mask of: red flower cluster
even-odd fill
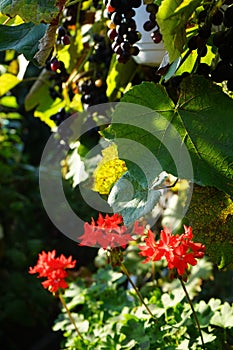
[[[68,288],[68,284],[66,283],[65,278],[69,275],[65,269],[75,267],[76,259],[72,261],[72,257],[66,258],[62,253],[60,257],[55,258],[56,252],[54,249],[53,251],[47,253],[43,251],[39,256],[37,263],[34,267],[30,267],[29,272],[30,274],[39,273],[38,278],[46,277],[48,279],[41,283],[46,290],[47,287],[50,292],[56,292],[60,288],[64,289]]]
[[[203,258],[205,250],[205,246],[200,243],[196,243],[192,241],[193,236],[191,227],[184,226],[185,232],[180,235],[173,235],[171,230],[167,228],[161,231],[160,239],[157,243],[151,230],[148,231],[148,236],[145,240],[145,245],[139,246],[139,248],[141,251],[139,254],[146,257],[145,263],[151,260],[153,261],[157,261],[164,257],[165,257],[168,263],[168,269],[176,269],[179,275],[183,275],[188,267],[188,263],[193,266],[197,264],[196,258]]]
[[[80,245],[82,246],[101,247],[105,249],[112,248],[120,246],[124,248],[128,243],[128,242],[133,240],[133,239],[126,226],[123,225],[123,220],[122,216],[118,214],[114,214],[110,216],[106,213],[105,219],[99,212],[99,216],[96,223],[93,218],[91,224],[87,223],[84,224],[84,234],[79,238],[81,241]],[[134,234],[138,234],[140,230],[137,225],[134,225]]]

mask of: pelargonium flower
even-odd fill
[[[62,254],[56,258],[56,249],[51,252],[46,253],[44,250],[41,254],[40,253],[37,263],[34,267],[29,267],[29,273],[31,274],[38,273],[38,278],[42,278],[44,277],[48,279],[41,283],[45,289],[48,288],[48,290],[54,293],[60,288],[65,289],[69,287],[65,279],[68,275],[66,269],[70,268],[74,268],[77,260],[73,260],[71,255],[68,259]]]
[[[173,235],[171,230],[166,227],[161,231],[160,239],[157,243],[155,240],[154,235],[149,229],[148,235],[145,239],[145,245],[140,245],[139,248],[142,251],[138,253],[147,258],[143,262],[145,263],[149,261],[159,261],[163,256],[167,260],[169,269],[176,269],[179,275],[182,276],[186,271],[188,264],[193,266],[197,264],[197,258],[201,258],[204,256],[205,248],[204,244],[193,242],[192,240],[193,236],[191,227],[184,226],[185,232],[180,235]]]
[[[125,248],[129,241],[133,241],[132,235],[127,228],[123,223],[123,219],[121,215],[117,214],[113,214],[112,216],[107,215],[104,217],[100,213],[96,223],[92,217],[91,224],[87,223],[84,224],[84,233],[79,239],[81,240],[80,245],[83,246],[101,247],[105,249],[110,248],[121,247]],[[138,234],[141,230],[140,226],[136,226],[132,233]]]

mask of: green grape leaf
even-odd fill
[[[0,3],[0,12],[11,17],[18,15],[26,22],[32,22],[36,24],[43,22],[44,23],[51,23],[58,16],[60,11],[59,7],[62,6],[61,2],[64,4],[65,1],[49,0],[44,1],[36,0],[2,0]]]
[[[5,94],[19,83],[20,81],[15,75],[8,73],[6,73],[0,76],[0,96],[3,96]]]
[[[188,0],[184,1],[180,0],[176,1],[172,0],[163,0],[156,15],[156,19],[163,37],[163,40],[165,48],[168,51],[169,55],[170,62],[172,62],[178,58],[183,51],[184,46],[186,41],[186,31],[185,31],[187,23],[190,17],[196,8],[201,5],[201,0]]]
[[[221,307],[222,308],[218,311],[215,311],[214,315],[213,316],[210,321],[211,324],[219,327],[226,328],[232,328],[233,324],[233,308],[229,303],[225,302]]]
[[[203,186],[212,186],[227,193],[233,197],[233,152],[233,139],[232,135],[233,125],[233,101],[218,87],[200,76],[191,76],[184,79],[180,87],[180,97],[176,107],[169,97],[164,87],[150,83],[143,83],[133,88],[123,97],[122,102],[132,103],[132,107],[126,117],[126,112],[122,113],[122,103],[113,116],[113,124],[111,129],[116,138],[131,139],[136,144],[140,143],[153,154],[164,171],[180,178],[185,178]],[[186,146],[192,163],[188,163],[188,158],[184,160],[184,145]],[[134,167],[126,160],[127,167],[130,172],[134,171]],[[140,106],[148,106],[147,114]],[[189,167],[193,167],[193,178],[189,177],[191,175]],[[174,128],[179,136],[175,135]],[[118,156],[122,159],[120,152]],[[178,166],[180,169],[178,175]]]
[[[47,25],[43,24],[34,25],[33,23],[24,23],[16,26],[12,26],[0,25],[0,51],[12,49],[19,53],[24,55],[27,60],[32,60],[34,56],[38,50],[39,45],[39,41],[44,35],[47,29]]]
[[[108,202],[115,212],[119,213],[123,216],[124,224],[127,226],[131,224],[139,218],[151,211],[154,207],[159,201],[161,194],[161,190],[155,190],[154,187],[159,187],[164,181],[166,177],[165,173],[158,178],[154,179],[154,182],[148,185],[147,183],[138,182],[137,179],[128,172],[126,172],[116,183],[113,187],[110,193],[108,198]]]
[[[206,245],[206,253],[211,259],[220,269],[228,267],[228,268],[232,268],[233,264],[233,202],[228,195],[221,191],[219,191],[213,187],[206,187],[195,185],[193,191],[191,202],[186,216],[189,221],[189,224],[193,227],[193,231],[195,234],[195,240],[199,241]]]

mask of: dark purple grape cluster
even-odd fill
[[[78,89],[82,96],[81,97],[81,101],[85,108],[85,109],[91,106],[99,104],[108,102],[108,99],[106,95],[106,90],[107,86],[105,80],[104,82],[101,78],[94,80],[90,78],[83,80],[78,82]]]
[[[79,10],[78,3],[75,4],[67,7],[66,7],[63,12],[62,26],[67,29],[70,27],[75,26],[78,19],[79,23],[83,23],[85,20],[85,11],[81,10]],[[79,12],[79,17],[78,15]]]
[[[52,57],[51,59],[47,61],[46,66],[45,66],[47,70],[52,72],[51,73],[50,80],[52,80],[52,84],[49,88],[49,91],[51,98],[55,100],[57,98],[62,98],[62,86],[63,82],[66,82],[69,76],[69,75],[66,70],[64,63],[56,58],[57,57]]]
[[[188,46],[189,50],[197,50],[198,55],[199,57],[203,57],[206,56],[207,52],[207,42],[211,34],[211,26],[208,25],[208,26],[204,24],[205,25],[200,26],[197,35],[191,37],[188,42]]]
[[[71,114],[65,111],[65,108],[62,108],[56,113],[50,116],[50,119],[54,121],[57,126],[57,129],[54,134],[54,146],[56,146],[51,149],[51,155],[50,153],[51,161],[52,162],[57,162],[63,160],[67,153],[67,152],[70,148],[69,143],[70,145],[70,140],[73,133],[72,131],[72,127],[73,119],[68,117],[71,117]],[[65,120],[67,122],[66,123],[65,127],[61,125]]]
[[[77,18],[78,4],[74,4],[64,9],[63,14],[63,18],[62,23],[64,28],[68,28],[68,27],[76,24]]]
[[[67,32],[66,28],[63,26],[59,26],[57,30],[57,44],[69,45],[70,43],[70,37]]]
[[[104,64],[106,68],[109,68],[110,63],[112,55],[112,51],[110,46],[109,41],[107,43],[104,36],[98,34],[94,34],[93,37],[94,43],[94,47],[92,55],[89,57],[89,61],[92,63],[97,64]]]
[[[57,126],[58,126],[70,116],[65,110],[65,108],[60,109],[57,113],[56,113],[50,116],[50,119],[55,122]]]
[[[227,88],[231,91],[233,91],[233,4],[232,4],[225,9],[223,16],[222,21],[224,25],[224,30],[217,32],[213,35],[213,43],[216,47],[220,60],[211,74],[211,79],[218,83],[222,83],[223,81],[227,81]]]
[[[159,6],[153,3],[151,3],[146,5],[146,12],[150,13],[149,14],[149,19],[144,23],[143,28],[144,30],[149,32],[150,31],[154,29],[155,30],[151,33],[151,37],[154,43],[157,44],[161,42],[162,40],[162,35],[159,30],[159,27],[156,20],[156,15],[158,11],[159,7]]]
[[[141,7],[142,0],[105,0],[105,3],[108,17],[110,20],[108,35],[109,39],[114,42],[112,44],[112,49],[117,55],[117,60],[121,63],[127,63],[133,54],[135,56],[139,54],[139,48],[134,44],[140,40],[141,35],[137,30],[136,22],[133,18],[135,15],[135,8]]]

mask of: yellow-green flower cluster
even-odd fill
[[[103,158],[101,160],[98,164],[94,172],[94,183],[93,190],[98,192],[101,194],[108,194],[113,186],[116,182],[127,170],[126,165],[124,161],[118,158],[117,145],[113,144],[108,147],[102,151]]]

